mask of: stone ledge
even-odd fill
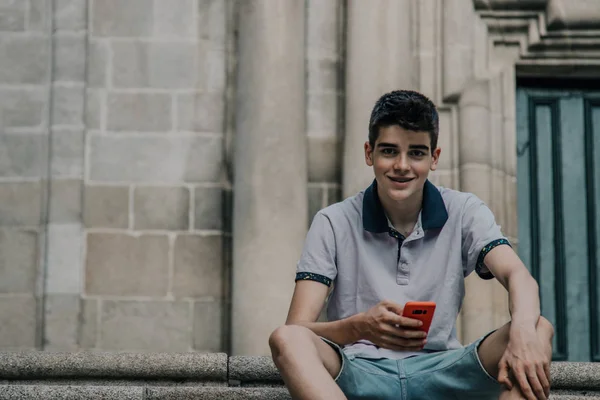
[[[244,383],[251,382],[281,382],[281,377],[272,360],[270,357],[262,356],[233,356],[229,358],[229,379],[239,381]]]
[[[0,380],[7,380],[67,378],[108,379],[112,378],[123,379],[178,379],[200,381],[227,381],[227,355],[223,353],[206,354],[188,353],[107,353],[85,352],[61,353],[37,351],[33,352],[0,352]]]

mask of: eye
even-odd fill
[[[384,148],[381,150],[382,154],[387,155],[394,155],[396,154],[396,150],[393,148]]]
[[[426,155],[426,153],[420,150],[411,150],[409,153],[409,155],[417,157],[422,157]]]

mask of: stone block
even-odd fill
[[[151,36],[153,28],[153,5],[146,0],[103,0],[101,1],[93,1],[91,5],[91,31],[92,35],[97,36],[127,37]]]
[[[54,64],[54,80],[58,81],[85,82],[86,44],[86,39],[85,34],[62,34],[58,33],[54,35],[54,48],[55,54],[53,58]]]
[[[195,205],[194,210],[194,228],[197,230],[219,230],[223,229],[223,208],[224,194],[222,189],[218,187],[214,188],[208,188],[200,187],[195,189],[194,201]]]
[[[191,182],[218,182],[222,166],[222,137],[213,137],[190,135],[149,136],[109,136],[91,135],[90,142],[90,176],[92,180],[97,180],[119,182],[157,182],[168,183]],[[135,164],[130,162],[136,160]]]
[[[195,297],[212,296],[217,298],[221,296],[223,283],[222,239],[220,235],[208,236],[189,235],[185,234],[177,237],[175,241],[174,254],[173,294],[178,297]]]
[[[0,226],[31,226],[38,227],[41,223],[41,209],[43,190],[41,183],[38,181],[33,182],[0,182]]]
[[[338,77],[339,65],[337,59],[325,58],[309,58],[307,61],[307,92],[311,94],[328,93],[334,93],[338,91]]]
[[[221,302],[195,302],[194,306],[193,341],[193,346],[194,350],[205,352],[219,352],[223,350],[224,341],[223,324],[223,306]]]
[[[86,14],[86,6],[87,0],[55,0],[54,7],[54,28],[58,30],[82,30],[87,27]]]
[[[29,296],[17,295],[19,296],[0,297],[0,348],[34,348],[36,344],[36,302],[33,296]]]
[[[327,190],[327,200],[326,205],[328,206],[338,202],[342,201],[342,192],[340,187],[334,186],[330,186]]]
[[[309,186],[307,192],[308,190],[308,221],[310,226],[315,215],[320,210],[324,207],[323,200],[323,188],[318,186]]]
[[[307,131],[311,134],[322,136],[336,136],[338,118],[338,95],[335,93],[323,93],[319,94],[307,94]]]
[[[48,136],[40,134],[4,134],[0,133],[0,177],[38,178],[46,175],[45,169],[47,168],[46,159]]]
[[[317,0],[307,1],[306,22],[306,44],[309,55],[317,54],[323,56],[330,56],[335,55],[339,49],[338,40],[339,36],[339,25],[338,21],[340,14],[339,9],[340,5],[338,1],[322,2]]]
[[[156,132],[165,131],[170,131],[172,127],[172,113],[171,96],[167,94],[147,93],[109,93],[107,100],[107,129],[114,131],[152,131]]]
[[[50,0],[29,0],[28,20],[27,29],[33,31],[42,31],[46,32],[49,27],[49,22],[51,15],[51,7]]]
[[[85,125],[87,129],[92,130],[101,130],[101,123],[104,105],[104,96],[103,91],[94,89],[87,89],[86,92],[85,117]]]
[[[198,0],[198,37],[204,41],[210,44],[210,48],[225,50],[227,33],[227,3],[219,0]]]
[[[44,90],[25,90],[5,89],[0,91],[0,124],[5,128],[16,127],[20,128],[25,127],[38,127],[45,122],[45,118],[44,114],[47,101],[47,92]],[[0,60],[0,64],[2,64],[3,60]]]
[[[119,350],[165,352],[179,352],[188,351],[191,345],[190,334],[190,307],[188,302],[148,301],[119,301],[105,300],[102,304],[102,310],[100,332],[100,341],[99,348],[107,350]]]
[[[173,0],[166,2],[158,0],[154,2],[154,32],[156,36],[165,37],[196,37],[196,18],[197,12],[196,5],[196,1],[192,0]]]
[[[211,132],[216,133],[224,131],[225,119],[225,114],[224,93],[198,93],[196,94],[181,94],[177,96],[177,130],[182,131]]]
[[[99,233],[87,233],[86,282],[86,294],[109,295],[145,296],[163,296],[167,295],[168,273],[168,261],[169,243],[166,235],[144,235],[136,237],[125,234]]]
[[[70,223],[81,222],[82,212],[82,189],[83,181],[76,179],[62,179],[60,180],[52,180],[50,186],[49,219],[50,223]]]
[[[243,382],[281,382],[281,376],[273,362],[271,357],[263,356],[233,356],[229,358],[229,378]]]
[[[35,289],[35,285],[37,273],[38,251],[38,236],[37,232],[12,229],[0,229],[0,293],[33,293]]]
[[[9,35],[11,36],[0,36],[0,84],[42,84],[46,83],[48,79],[49,47],[47,38],[37,37]]]
[[[187,89],[195,87],[197,83],[198,69],[196,60],[198,50],[198,46],[192,43],[162,42],[151,43],[143,42],[118,42],[111,45],[114,55],[112,65],[113,86],[117,87],[132,88],[144,87],[171,89]]]
[[[341,165],[342,147],[337,137],[330,137],[308,136],[308,172],[309,182],[339,182],[341,178]]]
[[[178,230],[187,230],[189,227],[190,203],[190,194],[188,189],[184,187],[137,187],[134,192],[134,229],[155,229]]]
[[[223,92],[226,88],[227,65],[226,60],[226,50],[213,50],[203,49],[198,56],[198,82],[197,89],[207,92]]]
[[[41,385],[8,385],[0,391],[0,400],[19,399],[69,400],[139,400],[145,398],[145,388],[141,386],[106,386],[102,385],[98,386],[60,385]]]
[[[147,387],[145,400],[179,400],[183,399],[206,400],[212,399],[227,400],[236,400],[240,399],[253,400],[291,400],[291,396],[285,387],[220,387],[202,386],[204,387]]]
[[[0,31],[23,31],[25,28],[25,21],[27,2],[20,0],[0,0]]]
[[[71,294],[47,294],[45,301],[44,344],[44,350],[55,351],[73,351],[77,349],[80,308],[80,296]]]
[[[81,250],[83,242],[82,238],[83,232],[81,224],[77,223],[70,224],[48,224],[48,230],[46,288],[47,293],[60,294],[76,294],[81,292],[82,264]]]
[[[121,186],[98,186],[86,185],[84,191],[84,223],[87,228],[127,228],[129,224],[129,188]]]
[[[83,124],[84,110],[84,87],[71,87],[57,86],[55,85],[53,89],[52,104],[52,123],[55,125],[67,125],[82,126]]]
[[[99,300],[91,299],[81,299],[81,313],[80,328],[78,334],[78,343],[81,349],[91,349],[96,347],[97,337],[98,304]]]
[[[84,134],[83,130],[52,129],[51,149],[52,153],[51,166],[52,177],[57,178],[83,178],[84,158]]]
[[[106,86],[107,79],[108,59],[108,45],[106,41],[100,40],[89,40],[88,45],[87,77],[88,87],[97,88]]]
[[[222,220],[223,227],[223,231],[230,233],[233,231],[233,189],[225,189],[223,192]]]

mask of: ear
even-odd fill
[[[430,168],[431,171],[435,171],[437,168],[438,163],[441,152],[441,150],[438,146],[432,153],[432,159],[431,163]]]
[[[367,140],[364,144],[365,160],[366,164],[370,167],[374,166],[373,165],[373,150],[368,141]]]

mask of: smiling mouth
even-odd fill
[[[387,177],[391,180],[395,182],[402,183],[406,183],[411,181],[415,179],[416,178],[401,178]]]

